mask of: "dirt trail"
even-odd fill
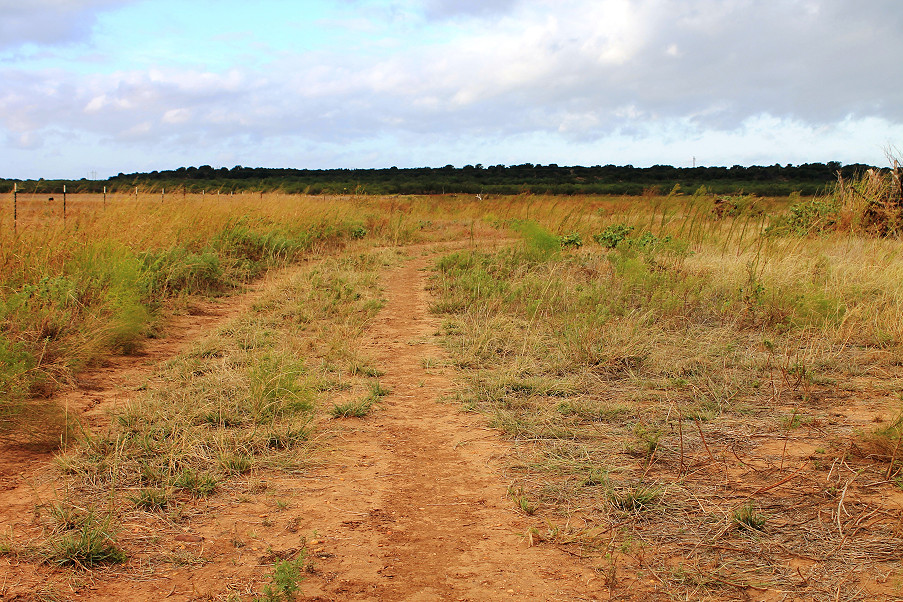
[[[494,433],[482,426],[483,418],[460,413],[456,405],[440,402],[453,385],[443,371],[431,367],[444,353],[431,339],[440,324],[428,314],[428,300],[425,288],[427,258],[420,257],[387,276],[387,304],[368,333],[363,349],[385,373],[380,382],[393,390],[377,413],[350,426],[336,446],[334,458],[318,476],[327,487],[319,499],[308,498],[305,523],[323,535],[317,542],[324,558],[316,560],[321,573],[302,586],[309,599],[428,600],[488,600],[492,599],[587,600],[597,597],[590,593],[601,585],[591,570],[579,567],[573,558],[554,548],[530,547],[525,536],[535,521],[518,514],[507,494],[500,456],[507,452]]]
[[[428,314],[427,270],[436,250],[419,246],[409,251],[419,255],[384,274],[387,302],[360,343],[362,354],[384,373],[379,382],[392,391],[367,418],[332,421],[327,425],[327,449],[317,452],[317,467],[291,474],[262,470],[210,499],[196,500],[178,524],[152,513],[134,513],[123,523],[121,538],[133,550],[129,565],[102,567],[84,574],[6,558],[0,561],[0,600],[30,600],[46,583],[55,597],[70,600],[207,600],[250,599],[262,589],[274,561],[306,546],[314,567],[301,584],[298,600],[606,600],[607,591],[593,570],[554,546],[532,545],[526,536],[533,525],[545,529],[539,519],[520,514],[507,494],[504,457],[510,450],[479,416],[461,413],[457,405],[441,401],[452,389],[444,352],[434,341],[439,322]],[[149,342],[142,356],[116,359],[81,376],[79,388],[69,394],[70,409],[79,409],[88,424],[100,429],[110,408],[127,400],[153,373],[154,368],[219,323],[241,313],[268,281],[246,294],[206,306],[174,320],[165,339]],[[39,533],[32,514],[36,491],[47,486],[49,456],[32,456],[30,465],[0,475],[0,530],[35,536]]]

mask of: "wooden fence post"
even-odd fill
[[[66,189],[66,185],[63,185],[63,215],[64,223],[66,220],[66,200],[67,194]]]
[[[106,186],[104,186],[103,189],[103,207],[105,210],[106,206]]]
[[[17,229],[17,183],[14,183],[14,231],[18,230]]]

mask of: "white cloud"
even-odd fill
[[[851,158],[850,144],[868,144],[866,136],[876,136],[879,149],[903,122],[903,89],[895,77],[903,50],[903,3],[893,0],[873,0],[865,11],[841,0],[789,0],[778,2],[703,0],[512,0],[491,3],[409,0],[403,6],[408,20],[420,5],[420,27],[441,27],[428,44],[408,46],[405,28],[362,40],[356,51],[309,49],[275,54],[219,71],[199,63],[189,69],[162,62],[155,67],[89,75],[64,70],[0,67],[0,129],[6,130],[9,149],[33,148],[59,131],[86,138],[135,145],[146,153],[183,144],[219,151],[241,143],[269,158],[272,140],[286,141],[285,148],[339,145],[361,156],[405,156],[398,150],[373,150],[403,139],[408,152],[440,157],[433,143],[455,148],[457,140],[480,141],[480,148],[523,150],[521,161],[567,163],[566,156],[587,157],[599,145],[643,156],[705,153],[692,147],[746,146],[750,157],[765,157],[774,144],[774,162],[799,150],[837,149],[839,159]],[[112,0],[62,3],[88,26],[95,11],[118,4]],[[41,0],[19,38],[38,42],[36,17],[57,3]],[[499,162],[488,157],[462,157],[461,163]],[[26,13],[21,9],[0,21],[0,29]],[[381,48],[375,57],[367,53],[368,45]],[[560,157],[529,157],[555,151]],[[641,153],[634,140],[653,149]],[[71,36],[85,35],[83,30],[69,29]]]
[[[61,45],[83,40],[88,37],[100,11],[131,3],[135,0],[2,0],[0,4],[0,50],[7,48],[14,48],[27,43],[46,45]]]
[[[509,11],[518,4],[518,0],[425,0],[424,9],[428,18],[435,19],[444,19],[465,16],[492,16]]]
[[[181,108],[176,109],[171,109],[165,112],[162,118],[163,123],[176,125],[188,122],[192,114],[189,109]]]

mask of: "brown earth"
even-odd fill
[[[379,381],[392,391],[367,418],[330,421],[317,464],[287,472],[261,471],[243,479],[213,498],[192,502],[177,518],[137,511],[126,518],[119,540],[131,552],[128,564],[85,572],[53,568],[13,555],[0,556],[0,600],[58,599],[75,600],[172,600],[243,599],[261,591],[274,562],[306,548],[311,561],[297,599],[318,600],[592,600],[610,597],[601,577],[575,552],[541,542],[545,527],[540,519],[522,514],[508,495],[505,457],[511,450],[478,416],[464,413],[442,398],[452,391],[443,350],[432,341],[439,324],[429,314],[425,281],[429,251],[385,275],[387,303],[361,343],[363,352],[386,374]],[[152,374],[155,366],[219,323],[243,311],[255,292],[226,301],[206,304],[174,320],[165,339],[150,342],[139,357],[113,358],[105,366],[82,375],[79,388],[69,394],[70,411],[78,410],[92,427],[101,429],[110,409],[127,401]],[[42,533],[33,509],[55,495],[47,456],[18,452],[0,461],[0,530],[20,540],[36,540]],[[620,579],[621,592],[630,591],[630,576]]]

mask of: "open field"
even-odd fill
[[[896,214],[876,218],[873,207],[838,196],[811,200],[676,195],[640,197],[311,197],[268,194],[111,197],[68,195],[65,221],[60,198],[20,197],[15,228],[10,200],[0,203],[0,446],[0,600],[349,600],[611,600],[903,600],[903,257]]]

